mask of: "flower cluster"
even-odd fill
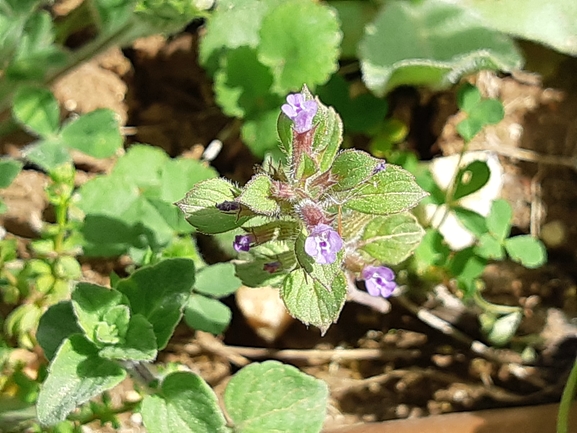
[[[305,101],[303,94],[299,93],[294,94],[287,95],[287,103],[282,105],[281,109],[286,116],[293,121],[295,132],[302,133],[309,131],[312,127],[312,121],[317,112],[318,106],[315,100],[311,100]]]
[[[344,241],[338,232],[330,225],[333,218],[325,213],[323,208],[310,199],[303,199],[296,205],[295,210],[309,232],[304,245],[305,252],[314,259],[316,263],[323,265],[335,263],[339,252],[343,249]],[[286,116],[292,120],[295,133],[295,141],[302,140],[305,134],[313,129],[313,119],[317,112],[318,106],[315,100],[306,100],[302,93],[288,95],[286,104],[282,105],[281,109]],[[394,271],[387,267],[370,265],[364,267],[361,272],[361,278],[364,282],[368,293],[373,296],[389,297],[397,287]],[[236,236],[232,246],[238,252],[248,252],[251,247],[267,241],[269,236],[258,235],[258,240],[255,232]],[[297,197],[289,184],[274,180],[271,184],[274,197],[286,200],[295,200]],[[239,211],[240,206],[236,201],[226,201],[217,205],[218,209],[225,212]],[[263,270],[269,273],[279,272],[281,265],[279,261],[264,264]],[[386,170],[386,162],[382,161],[375,166],[373,174]],[[325,177],[320,176],[325,183],[330,183],[330,172],[326,172]]]

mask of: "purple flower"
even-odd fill
[[[373,174],[376,174],[382,171],[386,170],[386,161],[383,160],[376,165],[373,171]]]
[[[309,131],[312,127],[312,122],[318,108],[317,103],[313,100],[304,101],[304,97],[300,92],[295,94],[289,94],[286,99],[288,103],[282,105],[281,109],[287,117],[292,120],[294,124],[294,128],[297,133],[303,133]]]
[[[343,247],[343,241],[339,234],[331,227],[325,224],[317,224],[311,231],[310,235],[306,238],[305,245],[305,252],[312,257],[318,264],[330,264],[335,262],[337,254]]]
[[[256,240],[255,236],[251,234],[246,234],[244,235],[239,235],[235,236],[235,241],[234,239],[233,245],[234,249],[238,252],[245,251],[243,252],[248,252],[250,249],[252,243],[253,245]]]
[[[373,296],[378,296],[389,297],[397,286],[396,282],[394,281],[395,277],[394,271],[387,267],[383,266],[366,266],[362,272],[362,277],[365,281],[365,285],[369,294]]]

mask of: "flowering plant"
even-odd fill
[[[323,333],[337,319],[347,297],[354,300],[368,299],[356,286],[355,280],[364,280],[369,296],[379,297],[380,308],[386,312],[388,304],[385,300],[396,289],[395,274],[387,265],[395,265],[406,259],[416,248],[425,232],[410,212],[426,194],[417,184],[410,173],[360,150],[338,150],[342,140],[342,121],[334,110],[325,106],[304,87],[302,91],[288,96],[278,120],[280,147],[286,158],[279,165],[267,159],[261,168],[243,188],[223,179],[210,179],[199,183],[177,204],[184,213],[188,222],[205,234],[215,234],[235,230],[243,231],[235,237],[233,247],[239,254],[239,260],[235,261],[237,275],[245,285],[252,287],[268,285],[280,288],[280,294],[289,312],[304,323],[318,326]]]

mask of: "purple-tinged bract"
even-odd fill
[[[339,234],[331,226],[324,224],[319,224],[314,226],[310,234],[305,241],[305,252],[312,257],[318,264],[330,264],[335,262],[337,257],[337,253],[343,248],[343,241]]]
[[[397,286],[395,279],[394,271],[387,267],[383,266],[366,266],[362,272],[362,277],[365,281],[365,285],[369,294],[373,296],[381,296],[386,298],[390,296]]]
[[[304,101],[304,97],[300,92],[295,94],[289,94],[286,99],[287,103],[282,105],[281,109],[286,116],[293,121],[295,131],[299,133],[303,133],[312,129],[312,121],[317,112],[318,106],[315,100]]]

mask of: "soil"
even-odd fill
[[[279,323],[262,323],[250,318],[252,308],[278,308],[278,302],[264,305],[257,294],[254,307],[239,308],[234,296],[225,300],[233,310],[233,321],[225,335],[215,337],[180,326],[159,362],[180,362],[201,375],[220,393],[231,375],[250,362],[277,358],[327,382],[331,393],[325,428],[364,422],[421,417],[444,413],[558,402],[577,347],[577,329],[572,321],[577,313],[576,261],[577,221],[573,204],[577,202],[577,173],[570,166],[577,156],[577,83],[574,78],[575,59],[561,58],[554,71],[542,79],[534,74],[502,76],[484,72],[473,78],[486,95],[500,97],[506,108],[505,121],[488,129],[470,147],[496,151],[505,170],[504,196],[514,205],[515,231],[540,233],[549,247],[549,264],[535,271],[507,262],[489,265],[484,276],[488,288],[482,295],[491,302],[523,307],[524,317],[515,339],[504,348],[480,353],[478,340],[483,341],[475,308],[463,304],[451,284],[434,292],[416,286],[401,299],[392,299],[392,310],[386,315],[359,304],[347,303],[338,322],[324,336],[281,313]],[[136,41],[129,49],[113,49],[63,77],[53,88],[63,108],[69,115],[106,107],[118,112],[128,144],[140,142],[160,147],[172,156],[185,155],[197,157],[214,138],[223,138],[224,148],[212,163],[224,177],[243,183],[252,175],[256,160],[240,140],[235,120],[223,116],[215,102],[211,82],[197,62],[198,31],[194,29],[171,38],[153,37]],[[424,157],[459,152],[463,144],[454,132],[458,116],[453,92],[400,89],[391,95],[392,115],[412,126],[405,146]],[[1,220],[9,235],[19,239],[24,256],[28,240],[37,236],[40,222],[50,213],[41,191],[47,180],[44,174],[26,167],[11,187],[1,193],[10,210]],[[91,261],[83,265],[84,279],[101,284],[106,283],[109,271],[122,265],[123,261]],[[111,161],[97,161],[75,156],[79,172],[77,183],[110,169]],[[418,318],[417,311],[429,311],[451,324],[462,333],[447,334]],[[1,152],[17,156],[29,137],[17,132],[2,142]],[[120,432],[143,431],[139,417],[126,414]],[[114,399],[133,398],[128,381],[114,391]],[[534,354],[526,365],[516,349],[530,344]],[[200,242],[207,260],[214,258],[209,242]],[[92,425],[94,431],[114,431],[108,426]],[[367,144],[361,136],[354,140],[361,147]]]

